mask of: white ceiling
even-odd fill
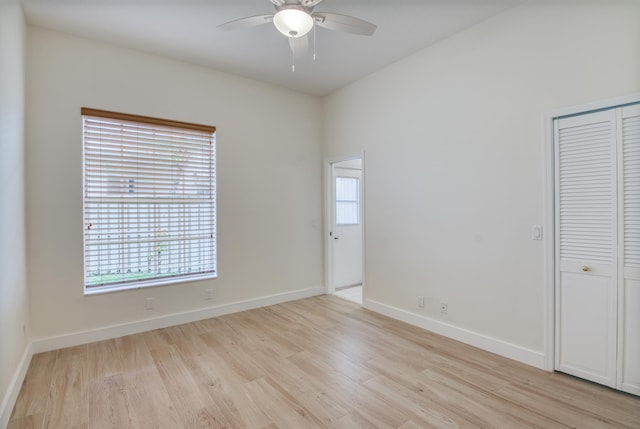
[[[22,0],[27,20],[31,24],[174,58],[207,67],[275,84],[314,95],[325,95],[406,56],[518,4],[524,0],[324,0],[314,10],[351,15],[372,22],[379,27],[372,37],[338,33],[321,28],[316,29],[316,62],[311,59],[313,42],[311,37],[309,56],[296,59],[296,71],[291,71],[292,59],[287,40],[270,23],[254,28],[226,32],[215,28],[220,24],[242,17],[273,13],[274,9],[269,0]]]

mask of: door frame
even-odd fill
[[[325,268],[325,294],[335,294],[335,286],[333,278],[333,243],[330,234],[333,226],[335,213],[332,210],[335,197],[334,192],[332,168],[334,164],[355,159],[361,159],[362,166],[360,182],[362,191],[360,195],[360,204],[362,235],[361,246],[362,244],[362,268],[363,305],[364,305],[365,283],[365,272],[364,268],[366,259],[365,249],[366,225],[365,221],[366,213],[365,206],[366,196],[365,152],[358,153],[325,159],[324,164],[324,203],[325,217],[324,228]]]
[[[586,113],[640,102],[640,92],[628,95],[564,108],[546,112],[543,115],[544,155],[544,200],[543,204],[544,216],[543,229],[546,233],[543,256],[544,260],[544,279],[545,283],[543,299],[544,305],[544,366],[547,371],[555,371],[556,349],[555,345],[556,307],[555,303],[556,283],[556,242],[558,238],[555,229],[555,202],[556,188],[555,165],[555,149],[554,120],[561,117]]]

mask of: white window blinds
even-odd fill
[[[147,286],[216,276],[215,143],[215,127],[204,126],[83,108],[84,188],[84,262],[85,292],[91,292]]]

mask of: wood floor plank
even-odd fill
[[[185,426],[194,429],[228,429],[235,428],[226,419],[215,404],[213,404],[196,411]]]
[[[388,425],[395,428],[407,420],[404,414],[391,406],[382,396],[375,393],[362,384],[336,371],[327,363],[319,359],[315,359],[307,354],[300,354],[289,358],[290,361],[305,371],[310,377],[323,379],[325,387],[328,393],[343,403],[348,404],[355,410],[366,416],[368,420],[377,425]]]
[[[246,344],[243,348],[237,341],[237,337],[229,331],[222,335],[206,334],[202,335],[203,340],[211,344],[221,341],[223,345],[212,352],[220,357],[233,372],[240,376],[246,381],[252,381],[262,376],[262,373],[254,358],[256,350],[254,344]]]
[[[44,413],[38,413],[36,414],[32,414],[24,417],[18,418],[12,418],[9,423],[6,429],[40,429],[43,427],[44,417]]]
[[[117,374],[98,379],[93,381],[89,391],[89,417],[90,427],[95,428],[128,428],[134,426],[133,419],[133,411],[125,392],[125,384],[123,374]]]
[[[193,357],[193,361],[190,367],[195,379],[200,381],[200,389],[207,392],[222,413],[233,428],[246,428],[269,427],[272,423],[256,404],[247,400],[245,388],[246,379],[243,375],[236,372],[233,365],[229,365],[218,353],[221,347],[220,343],[213,341],[215,337],[214,333],[209,332],[197,336],[193,342],[200,342],[210,349],[208,353]]]
[[[272,379],[277,380],[284,386],[288,386],[288,390],[299,402],[303,406],[319,419],[323,425],[329,426],[341,417],[347,414],[349,409],[349,404],[346,404],[339,400],[333,395],[327,394],[325,386],[326,380],[319,380],[311,377],[297,366],[293,365],[283,366],[278,360],[278,353],[268,348],[262,351],[263,355],[263,359],[261,359],[261,366]]]
[[[144,338],[146,334],[138,334],[130,336],[118,338],[116,342],[123,370],[123,380],[126,399],[132,413],[131,415],[132,427],[140,428],[181,427],[179,416],[158,372]]]
[[[377,314],[334,296],[320,296],[46,353],[34,355],[10,419],[8,429],[45,428],[176,428],[278,429],[283,428],[396,428],[405,429],[428,428],[524,428],[565,429],[570,427],[640,429],[640,398],[559,373],[542,371]]]
[[[523,386],[534,389],[540,395],[550,395],[559,402],[570,404],[579,409],[589,410],[602,417],[606,417],[634,427],[640,425],[640,405],[638,401],[639,397],[621,392],[562,373],[551,373],[546,377],[541,379],[537,383],[534,379],[526,383],[513,384],[516,386]]]
[[[419,422],[423,427],[427,425],[434,428],[474,428],[478,426],[479,421],[470,417],[468,413],[462,413],[458,412],[459,405],[452,401],[441,401],[443,392],[438,391],[437,387],[432,390],[431,386],[425,386],[418,383],[415,388],[408,389],[406,384],[382,376],[367,382],[369,387],[391,398],[396,402],[403,402],[403,407],[411,410],[406,413],[413,416],[411,422]]]
[[[43,427],[47,429],[68,428],[87,428],[89,423],[88,406],[87,383],[87,345],[74,347],[58,350],[56,361],[54,365],[51,386],[49,392],[49,398],[45,412],[45,419]]]
[[[423,427],[421,426],[410,420],[411,421],[409,421],[398,428],[399,429],[420,429]]]
[[[51,385],[57,353],[57,351],[35,354],[30,364],[15,406],[12,413],[11,419],[18,419],[37,414],[44,414],[49,396],[49,392]]]
[[[424,385],[433,386],[431,392],[441,392],[447,404],[455,404],[451,411],[464,415],[470,422],[482,422],[484,426],[491,426],[515,428],[537,428],[541,429],[552,428],[566,428],[570,426],[524,407],[521,403],[506,401],[492,392],[481,388],[456,377],[451,377],[449,373],[443,374],[438,368],[424,370],[420,375]]]
[[[390,425],[383,422],[378,421],[374,423],[357,411],[353,410],[347,415],[339,419],[335,424],[331,425],[331,429],[352,429],[356,428],[361,429],[392,429],[395,427]]]
[[[122,372],[122,367],[118,353],[116,341],[112,339],[89,344],[86,346],[87,354],[87,376],[91,379],[99,379],[123,373]]]
[[[223,416],[213,416],[212,420],[208,414],[202,414],[203,409],[207,411],[210,400],[208,395],[205,396],[193,378],[189,369],[176,347],[172,345],[160,349],[156,349],[150,352],[154,361],[174,408],[180,417],[180,421],[185,422],[188,427],[194,427],[200,424],[209,423],[221,424],[224,426],[229,426]]]
[[[579,405],[563,400],[556,394],[531,387],[509,385],[500,390],[499,395],[507,400],[523,404],[525,408],[545,415],[559,422],[561,421],[572,427],[599,429],[616,428],[637,428],[640,424],[640,406],[638,411],[628,415],[610,412],[610,407],[604,407],[594,404],[589,409],[585,409]]]
[[[259,378],[246,384],[247,393],[251,401],[260,405],[263,412],[276,426],[283,429],[314,428],[320,428],[325,427],[318,418],[309,412],[294,396],[289,393],[270,378]]]

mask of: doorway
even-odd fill
[[[327,162],[327,218],[328,222],[327,249],[328,293],[337,295],[342,298],[362,304],[363,300],[363,260],[364,204],[363,191],[364,165],[362,156],[356,156]]]

